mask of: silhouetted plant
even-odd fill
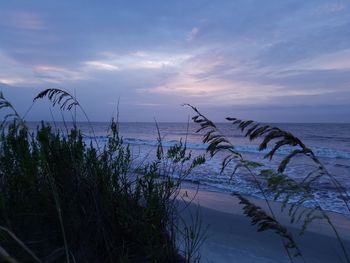
[[[0,111],[2,110],[6,110],[10,111],[4,114],[3,119],[0,125],[0,129],[1,131],[4,127],[5,126],[12,121],[15,121],[21,124],[22,125],[24,125],[24,122],[16,110],[13,106],[4,96],[2,92],[1,90],[0,93]]]
[[[131,151],[119,135],[118,124],[112,120],[111,125],[111,132],[103,149],[97,151],[93,145],[87,146],[80,131],[76,127],[67,134],[52,131],[49,125],[42,123],[35,132],[30,132],[26,126],[21,124],[15,118],[2,128],[0,138],[0,259],[9,262],[26,262],[32,260],[39,262],[174,262],[192,261],[189,257],[183,258],[176,244],[177,231],[176,226],[177,213],[175,202],[181,180],[174,180],[165,172],[174,170],[161,165],[173,159],[175,165],[189,163],[188,167],[181,172],[188,174],[187,169],[192,169],[203,162],[190,160],[182,143],[176,144],[167,151],[163,150],[158,159],[143,166],[143,174],[136,175],[131,168]],[[48,97],[53,103],[63,109],[70,110],[79,103],[70,94],[59,90],[47,90],[40,93],[36,98]],[[3,100],[2,108],[13,107],[1,96]]]
[[[76,106],[80,109],[89,125],[90,129],[91,129],[96,146],[99,152],[101,152],[100,146],[99,145],[97,141],[96,135],[90,120],[86,112],[82,106],[78,101],[76,97],[72,95],[68,92],[64,90],[55,88],[50,88],[52,89],[46,89],[38,93],[36,97],[33,99],[33,103],[39,99],[42,99],[46,97],[51,101],[53,106],[59,105],[57,106],[59,106],[61,110],[66,111],[64,110],[70,111],[74,108],[76,114]],[[74,123],[75,125],[76,120],[74,115]]]
[[[61,89],[47,89],[42,91],[35,97],[33,101],[47,97],[53,104],[53,106],[58,105],[63,110],[70,110],[75,106],[80,106],[79,102],[72,95],[65,91]]]
[[[316,219],[321,219],[326,221],[330,226],[334,232],[338,240],[347,262],[350,262],[346,249],[336,228],[325,211],[322,208],[315,199],[312,193],[313,186],[322,176],[327,176],[336,187],[349,212],[348,197],[346,190],[340,184],[335,177],[330,174],[322,163],[316,156],[311,149],[306,146],[302,141],[291,133],[272,126],[259,124],[251,120],[246,121],[235,118],[228,117],[226,119],[243,132],[245,136],[251,140],[262,139],[258,147],[259,151],[268,150],[264,157],[271,160],[275,155],[278,150],[285,146],[292,147],[289,153],[280,161],[276,170],[270,169],[262,169],[263,164],[247,160],[243,156],[235,147],[233,143],[221,132],[215,124],[191,105],[185,103],[197,114],[191,119],[201,127],[196,132],[204,132],[203,138],[203,142],[208,144],[207,151],[212,157],[220,152],[226,154],[222,161],[221,172],[223,172],[228,166],[232,164],[234,168],[231,176],[234,176],[238,169],[245,169],[253,179],[257,187],[264,198],[268,208],[268,212],[257,206],[252,202],[238,194],[235,194],[239,199],[247,216],[252,218],[252,224],[258,224],[258,231],[272,230],[282,238],[283,244],[291,261],[293,260],[291,256],[301,256],[300,251],[290,232],[281,224],[277,221],[268,199],[267,193],[273,194],[275,201],[282,197],[282,212],[293,197],[298,199],[289,206],[288,213],[291,223],[303,221],[300,231],[300,234],[304,233],[308,225]],[[285,172],[287,167],[290,163],[297,155],[305,156],[312,161],[315,165],[314,169],[306,174],[300,182],[288,176]],[[312,200],[314,205],[311,209],[307,209],[302,205],[306,202]],[[266,184],[261,183],[261,179],[265,179]],[[290,253],[293,249],[295,253]],[[272,145],[270,149],[267,148]]]

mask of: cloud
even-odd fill
[[[88,61],[84,64],[89,68],[90,68],[98,70],[115,71],[119,70],[119,67],[111,64],[105,63],[98,61]]]
[[[39,14],[35,12],[23,11],[11,11],[13,12],[8,12],[3,15],[1,20],[0,21],[0,26],[2,26],[19,29],[28,30],[42,30],[47,28],[46,24],[42,16]]]
[[[195,39],[199,32],[199,28],[197,27],[193,27],[191,31],[187,34],[187,41],[191,42],[192,41]]]
[[[312,10],[312,15],[321,15],[338,13],[346,9],[346,7],[344,4],[340,3],[327,3],[322,5],[321,5],[316,8]]]
[[[268,84],[261,84],[249,79],[243,80],[225,77],[226,71],[233,72],[233,71],[240,72],[239,63],[233,66],[220,56],[215,56],[211,57],[212,52],[208,51],[195,57],[192,57],[182,62],[179,68],[179,73],[166,79],[161,85],[157,85],[150,88],[142,88],[137,90],[140,93],[161,94],[170,98],[175,96],[209,104],[242,104],[253,101],[264,101],[267,97],[276,96],[283,94],[296,94],[293,90],[287,92],[276,85]]]
[[[69,68],[65,68],[52,65],[34,65],[33,68],[34,74],[37,79],[43,82],[53,83],[57,84],[61,84],[65,82],[82,80],[88,78],[88,75],[83,72],[75,70]]]
[[[0,84],[14,85],[18,83],[24,82],[24,80],[19,78],[0,78]]]
[[[33,75],[32,69],[28,66],[18,62],[7,55],[3,52],[2,53],[0,48],[0,83],[12,85],[29,85],[38,83],[38,81]]]
[[[150,55],[148,53],[144,51],[141,51],[137,50],[139,51],[133,52],[132,51],[131,55],[137,57],[143,57],[141,58],[146,57]]]
[[[343,50],[337,51],[320,55],[314,58],[301,60],[296,63],[289,66],[288,68],[292,70],[292,69],[307,70],[350,70],[350,49],[345,49]]]
[[[105,70],[109,71],[114,70],[128,70],[132,69],[136,70],[141,69],[160,69],[170,67],[177,67],[184,61],[190,57],[190,55],[178,53],[180,54],[173,53],[173,54],[150,51],[149,52],[141,51],[134,52],[121,53],[109,52],[101,52],[101,57],[93,61],[87,61],[83,63],[88,66],[100,70]]]
[[[273,105],[276,112],[285,104],[290,108],[305,109],[312,101],[314,108],[320,109],[330,101],[343,105],[350,97],[347,92],[350,82],[350,22],[349,4],[344,1],[330,2],[326,0],[294,1],[224,1],[219,4],[214,1],[205,4],[190,0],[186,2],[149,0],[153,3],[112,2],[102,5],[98,2],[73,1],[63,0],[58,2],[34,0],[23,5],[2,3],[0,27],[0,82],[17,87],[49,87],[76,88],[81,100],[87,104],[94,117],[103,116],[108,105],[120,96],[122,103],[133,105],[133,121],[149,114],[153,118],[155,105],[159,114],[165,114],[167,107],[174,109],[184,101],[214,109],[227,109],[236,105],[248,112],[254,105],[263,109]],[[261,116],[256,108],[251,113]],[[94,106],[98,100],[103,107]]]
[[[261,51],[258,58],[260,62],[261,66],[294,63],[301,60],[312,59],[327,54],[341,51],[349,48],[350,38],[350,27],[349,18],[335,19],[324,19],[320,22],[314,23],[312,27],[307,24],[305,26],[308,30],[301,30],[294,34],[293,29],[287,30],[264,50]]]

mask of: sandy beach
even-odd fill
[[[200,249],[201,258],[201,262],[240,262],[245,263],[261,262],[265,263],[290,262],[282,245],[281,238],[271,231],[256,232],[256,226],[250,225],[250,219],[244,216],[242,212],[242,207],[238,202],[237,198],[226,193],[221,193],[200,189],[198,192],[185,186],[182,191],[181,195],[184,201],[193,200],[188,209],[182,212],[182,216],[189,222],[191,221],[190,213],[195,213],[196,209],[199,209],[202,220],[203,228],[208,227],[206,234],[206,239]],[[331,229],[326,223],[319,220],[312,223],[304,234],[300,237],[297,226],[290,224],[286,213],[280,213],[280,204],[276,202],[271,202],[272,206],[277,214],[278,219],[291,231],[302,253],[303,257],[294,258],[294,262],[323,262],[327,263],[340,262],[346,262],[340,246]],[[332,220],[341,236],[348,253],[350,253],[350,220],[342,215],[334,213],[329,213]],[[261,200],[253,199],[258,205],[264,207],[266,204]]]

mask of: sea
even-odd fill
[[[161,137],[162,144],[165,150],[183,141],[193,157],[199,155],[206,154],[206,163],[192,170],[185,180],[196,188],[199,184],[204,190],[231,193],[238,193],[258,198],[262,198],[261,192],[257,186],[256,181],[247,171],[241,169],[233,173],[235,164],[230,165],[221,173],[221,167],[223,159],[226,155],[222,153],[211,158],[206,152],[207,144],[202,143],[203,133],[198,133],[198,124],[190,123],[143,123],[121,122],[119,126],[119,131],[125,144],[129,145],[132,153],[133,167],[139,167],[155,158],[158,141],[158,129]],[[326,210],[344,214],[350,214],[343,201],[348,201],[346,195],[350,196],[350,123],[339,124],[333,123],[272,123],[271,125],[290,132],[303,141],[305,145],[312,149],[316,156],[322,162],[329,172],[340,184],[346,194],[340,194],[339,189],[328,176],[323,176],[316,182],[312,184],[314,200],[306,201],[304,206],[313,206],[317,202]],[[232,143],[237,151],[243,155],[244,159],[260,163],[264,165],[258,169],[276,169],[280,161],[294,149],[290,147],[284,147],[277,151],[272,160],[263,158],[272,145],[266,150],[258,151],[259,140],[250,142],[238,128],[229,123],[218,123],[217,127]],[[101,148],[107,143],[107,136],[110,131],[110,124],[105,122],[80,122],[76,124],[82,132],[86,143],[95,142],[95,137]],[[300,156],[294,159],[287,167],[285,174],[300,182],[310,173],[318,169],[308,158]],[[72,127],[72,123],[53,123],[52,127],[64,133]],[[32,122],[28,125],[35,130],[39,123]],[[290,203],[297,202],[299,196],[292,196]],[[257,178],[264,185],[264,181],[257,170]],[[179,176],[175,170],[172,174],[175,178]],[[270,193],[267,198],[273,199],[274,195]],[[284,197],[282,196],[277,200],[282,201]]]

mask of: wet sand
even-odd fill
[[[181,207],[190,200],[192,201],[188,208],[181,213],[186,222],[191,222],[191,218],[190,214],[194,214],[199,209],[202,220],[202,224],[203,228],[208,227],[206,234],[206,239],[200,249],[201,258],[201,262],[248,262],[261,262],[265,263],[290,262],[281,241],[280,237],[271,231],[256,232],[256,226],[252,226],[249,218],[243,215],[242,207],[238,202],[237,198],[228,194],[202,190],[197,191],[192,188],[188,188],[184,187],[179,198],[183,200]],[[331,227],[324,221],[316,220],[309,226],[307,231],[301,237],[299,234],[298,226],[290,224],[287,211],[280,213],[281,204],[277,202],[270,202],[279,221],[291,231],[302,253],[303,258],[299,257],[295,258],[293,262],[309,262],[326,263],[346,262],[344,255]],[[342,215],[333,213],[328,213],[341,236],[348,254],[350,254],[350,219]],[[261,207],[266,207],[265,201],[262,200],[249,198]]]

